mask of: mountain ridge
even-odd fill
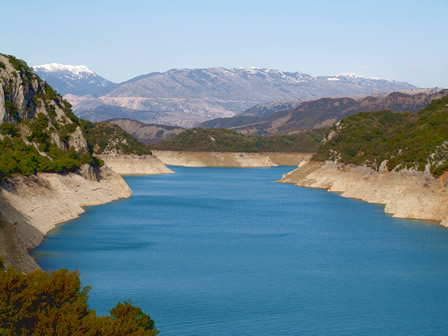
[[[243,133],[264,135],[283,134],[292,133],[303,130],[329,126],[347,116],[362,111],[389,110],[396,112],[400,112],[409,111],[414,113],[428,104],[433,100],[441,98],[448,95],[448,90],[444,89],[439,91],[429,91],[430,93],[423,92],[412,95],[400,92],[392,92],[385,96],[379,98],[371,96],[355,99],[349,97],[333,98],[323,98],[316,100],[306,101],[301,103],[296,107],[289,109],[281,110],[261,117],[243,114],[232,118],[223,118],[207,121],[200,124],[201,127],[222,128],[230,128]]]
[[[165,72],[154,72],[139,76],[119,84],[112,84],[96,96],[64,91],[71,94],[66,96],[71,102],[77,115],[95,121],[117,118],[129,118],[148,123],[165,124],[192,127],[206,120],[222,117],[230,117],[255,105],[277,100],[300,99],[308,100],[331,96],[369,95],[378,92],[412,89],[416,86],[402,82],[357,76],[352,74],[313,77],[301,72],[290,72],[272,69],[254,68],[230,68],[214,67],[193,69],[183,68],[169,70]],[[114,109],[114,115],[108,115],[109,107]],[[56,89],[62,92],[56,83]]]

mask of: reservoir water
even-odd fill
[[[448,230],[433,223],[392,218],[384,213],[383,206],[343,198],[327,191],[301,188],[273,182],[293,168],[287,167],[249,169],[223,168],[188,168],[172,167],[176,174],[167,175],[124,177],[134,193],[132,198],[90,208],[81,217],[53,230],[33,253],[44,270],[53,270],[61,268],[79,269],[83,285],[92,285],[89,304],[101,314],[105,314],[120,301],[130,299],[154,320],[163,335],[448,335]]]

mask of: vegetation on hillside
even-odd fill
[[[0,335],[56,335],[125,336],[129,335],[150,336],[158,334],[153,321],[137,307],[132,306],[129,302],[119,303],[110,312],[110,316],[97,316],[96,312],[88,307],[88,295],[89,287],[81,288],[78,271],[70,272],[63,269],[50,274],[39,270],[26,275],[11,268],[3,271],[3,265],[0,260]]]
[[[9,74],[6,70],[6,65],[2,62],[3,80],[6,84],[2,93],[5,99],[6,117],[8,121],[0,124],[0,181],[13,174],[20,174],[31,175],[40,172],[68,172],[76,170],[84,163],[98,165],[99,163],[92,155],[88,148],[83,148],[78,151],[70,145],[70,137],[79,128],[79,119],[72,113],[70,104],[62,99],[47,83],[43,82],[32,72],[30,67],[24,61],[11,56],[4,56],[15,70],[14,76],[18,79],[22,89],[33,95],[31,99],[25,101],[26,107],[25,115],[19,113],[19,109],[15,102],[15,95],[14,80],[6,78]],[[30,85],[34,81],[38,86]],[[65,115],[58,115],[57,110]]]
[[[434,92],[411,94],[396,92],[391,93],[381,98],[372,96],[356,99],[346,97],[338,98],[324,98],[302,102],[296,107],[287,108],[285,103],[285,109],[277,110],[275,108],[278,104],[270,104],[273,108],[272,113],[264,113],[263,117],[257,116],[248,116],[240,115],[230,118],[225,118],[210,120],[205,122],[200,125],[201,127],[222,128],[231,128],[234,130],[246,133],[262,135],[285,134],[320,127],[329,126],[347,116],[363,111],[367,111],[390,110],[396,112],[402,112],[407,111],[414,113],[428,105],[432,100],[439,99],[448,95],[447,89]]]
[[[105,121],[119,126],[138,140],[146,144],[156,143],[172,138],[185,130],[181,127],[168,125],[150,124],[144,123],[140,121],[124,118],[116,118],[107,120]]]
[[[435,176],[439,176],[448,169],[448,96],[434,101],[414,115],[409,113],[394,113],[389,111],[363,112],[347,117],[331,128],[325,142],[318,150],[313,159],[320,160],[333,160],[345,163],[368,166],[378,170],[381,164],[385,164],[388,170],[411,169],[421,171],[428,171]]]
[[[149,147],[136,139],[117,125],[106,122],[99,122],[95,123],[81,119],[81,125],[85,138],[93,149],[95,154],[106,154],[110,153],[129,154],[135,154],[140,155],[147,154],[151,154]]]
[[[173,138],[160,143],[151,145],[153,149],[184,151],[203,151],[208,152],[210,151],[221,152],[315,152],[327,129],[319,129],[288,135],[281,135],[265,137],[256,135],[248,135],[227,129],[194,128],[185,131]]]

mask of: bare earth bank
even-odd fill
[[[7,266],[12,266],[22,271],[28,272],[37,269],[38,265],[33,258],[29,256],[28,251],[40,244],[45,234],[59,224],[78,217],[84,211],[82,207],[103,204],[118,199],[131,197],[132,192],[121,176],[106,168],[95,170],[86,165],[79,174],[72,173],[61,175],[63,174],[40,173],[36,176],[15,176],[0,184],[0,256]]]
[[[132,154],[128,155],[124,154],[110,154],[106,155],[98,155],[105,163],[105,165],[117,173],[121,175],[143,175],[164,174],[173,173],[173,171],[166,167],[158,158],[153,155],[140,155],[142,156]]]
[[[153,155],[157,157],[161,162],[167,165],[190,167],[267,167],[283,165],[297,166],[302,160],[309,160],[312,154],[306,153],[253,153],[231,152],[204,152],[172,151],[165,151],[153,150]]]
[[[285,175],[278,182],[295,184],[296,186],[325,189],[340,193],[344,197],[358,199],[372,203],[385,204],[385,212],[396,217],[414,219],[432,220],[439,221],[441,225],[448,227],[448,187],[444,176],[437,179],[428,174],[410,171],[394,172],[377,172],[369,168],[364,167],[347,165],[330,162],[315,162],[311,161],[304,164],[293,171]]]

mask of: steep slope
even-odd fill
[[[92,151],[82,132],[79,119],[71,112],[70,104],[62,99],[51,87],[32,72],[25,62],[14,57],[0,54],[0,256],[7,266],[13,266],[22,271],[30,271],[39,267],[27,252],[39,244],[46,233],[58,224],[74,218],[84,211],[83,206],[100,204],[121,198],[130,197],[131,191],[120,176],[105,167],[100,167],[100,162],[92,155]]]
[[[329,126],[347,116],[362,111],[389,110],[397,112],[409,111],[413,113],[424,107],[433,100],[441,98],[448,95],[448,90],[441,90],[431,93],[419,93],[411,95],[399,92],[394,92],[379,98],[371,96],[359,99],[355,99],[346,97],[342,98],[324,98],[316,100],[303,102],[296,108],[279,111],[263,117],[245,116],[239,116],[231,118],[211,120],[200,125],[203,127],[214,127],[219,128],[228,127],[243,133],[264,135],[293,133],[302,130]]]
[[[150,73],[121,84],[115,89],[96,99],[71,95],[66,97],[73,103],[77,115],[96,120],[103,120],[113,118],[129,118],[151,123],[158,123],[192,127],[202,121],[220,117],[230,117],[257,104],[289,99],[314,99],[331,96],[367,95],[377,92],[416,88],[408,83],[352,76],[327,77],[314,77],[298,72],[283,72],[278,70],[249,68],[226,69],[222,68],[208,68],[204,69],[175,69],[162,73]],[[136,110],[135,114],[128,110]]]
[[[76,66],[51,63],[52,64],[39,65],[33,66],[33,70],[41,78],[46,81],[60,93],[63,95],[70,94],[83,96],[84,95],[89,95],[96,97],[103,95],[115,88],[117,84],[111,82],[98,75],[88,68],[82,65]]]
[[[127,119],[122,119],[118,118],[116,119],[107,120],[106,122],[111,123],[117,125],[143,143],[148,144],[160,142],[171,138],[181,133],[185,129],[178,127],[166,125],[150,124],[143,123],[135,120]]]
[[[30,175],[40,172],[67,172],[74,171],[84,164],[97,164],[91,150],[82,133],[79,120],[71,111],[70,104],[62,99],[47,83],[41,81],[24,62],[11,56],[0,55],[0,143],[2,160],[0,162],[0,178],[4,179],[15,173]]]

